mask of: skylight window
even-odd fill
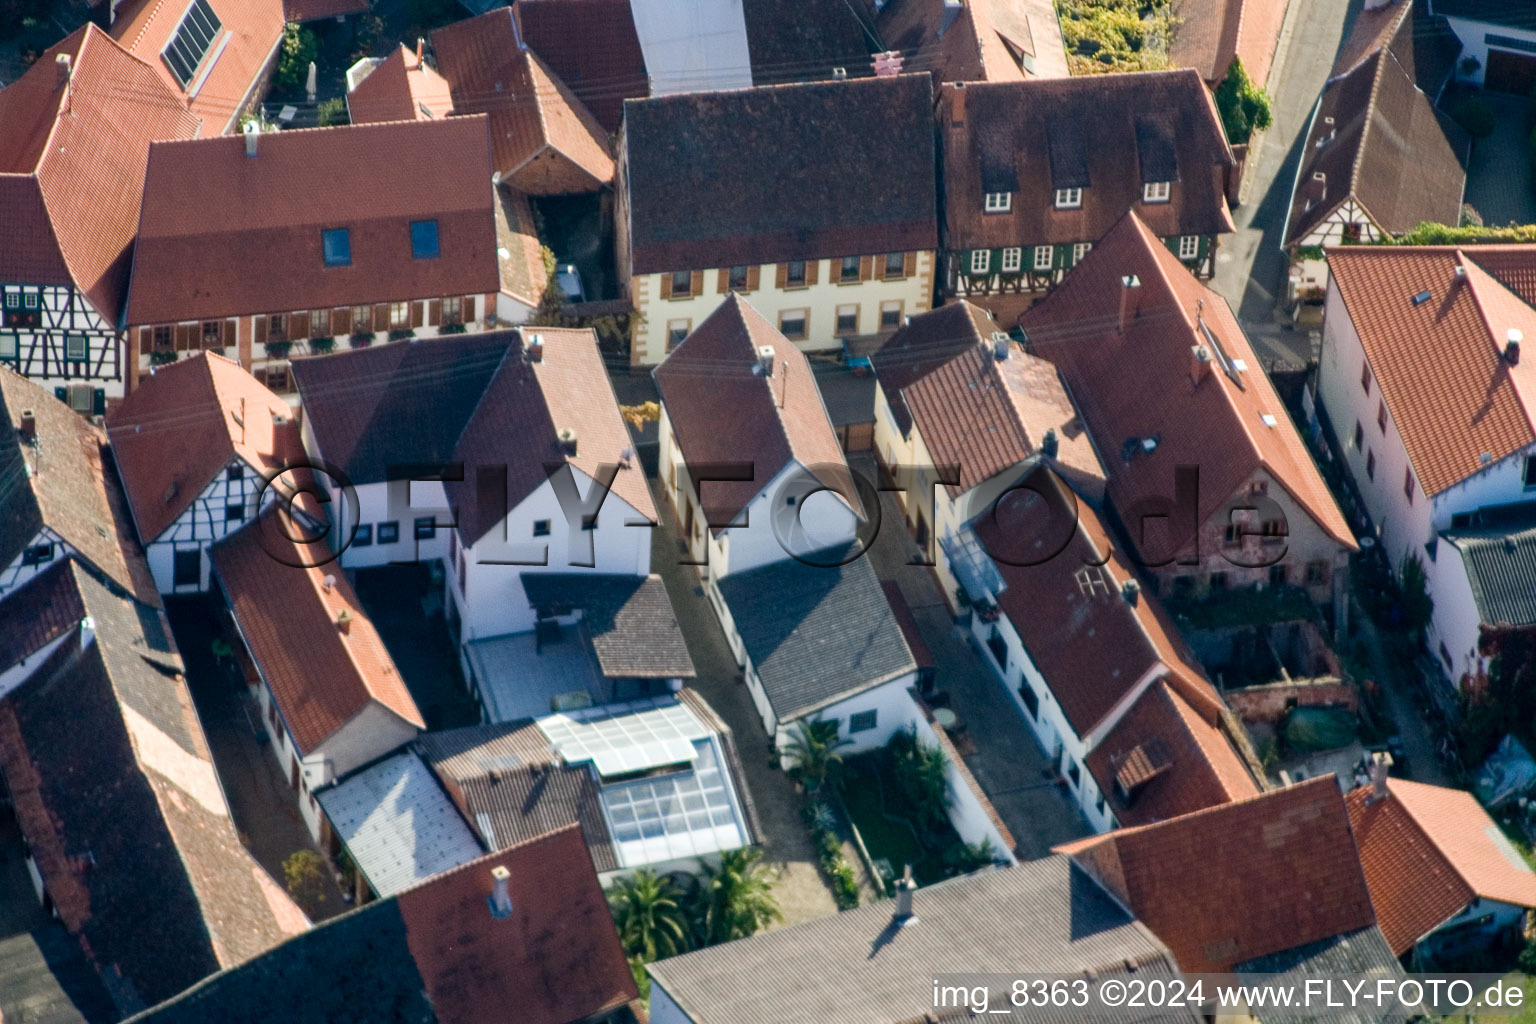
[[[194,0],[184,15],[162,55],[164,60],[183,89],[187,89],[193,80],[200,65],[219,36],[222,24],[209,5],[208,0]]]
[[[1429,302],[1432,296],[1430,291],[1425,289],[1412,296],[1411,301],[1413,307],[1417,307]]]
[[[413,259],[426,259],[437,258],[440,253],[437,219],[412,221],[410,227]]]
[[[323,263],[328,267],[351,266],[350,239],[349,230],[345,228],[322,230]]]

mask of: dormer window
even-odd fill
[[[1082,188],[1057,188],[1055,192],[1054,202],[1055,208],[1060,210],[1081,208],[1082,202]]]
[[[984,198],[984,212],[989,213],[1005,213],[1011,211],[1012,193],[1008,192],[987,192]]]
[[[1171,182],[1167,181],[1146,182],[1143,187],[1143,201],[1147,203],[1164,203],[1170,201],[1171,187]]]

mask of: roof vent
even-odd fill
[[[832,75],[835,80],[846,80],[848,76],[846,67],[837,66],[832,69]]]
[[[1008,360],[1010,353],[1010,339],[1004,332],[993,332],[991,338],[993,353],[998,362]]]
[[[1458,265],[1453,268],[1453,284],[1464,282],[1467,276],[1466,268],[1462,265]]]
[[[1040,446],[1040,451],[1043,455],[1053,458],[1057,456],[1059,449],[1059,439],[1055,428],[1048,428],[1043,435]]]
[[[770,344],[757,347],[757,366],[761,375],[771,377],[773,373],[776,351]]]
[[[1118,323],[1119,331],[1123,333],[1127,328],[1135,310],[1136,300],[1141,284],[1138,275],[1133,275],[1122,276],[1119,309],[1119,319]]]
[[[282,426],[287,424],[289,419],[288,416],[282,413],[274,412],[272,414],[272,422],[274,426]]]
[[[578,446],[578,437],[577,432],[574,428],[567,427],[559,429],[557,437],[562,451],[567,457],[573,457],[577,454]]]
[[[260,131],[260,124],[254,120],[250,120],[244,125],[245,153],[248,158],[255,158],[258,154],[258,143]]]
[[[1127,603],[1134,606],[1138,603],[1140,588],[1139,583],[1133,579],[1127,579],[1122,583],[1121,590],[1122,596]]]
[[[1492,461],[1491,453],[1485,451],[1480,454],[1479,461],[1481,465],[1489,465]]]
[[[350,634],[350,627],[353,620],[353,617],[348,609],[344,608],[338,612],[335,621],[340,632],[344,635]]]
[[[30,442],[36,440],[36,421],[35,410],[28,408],[21,412],[18,430],[23,440]]]
[[[527,356],[530,363],[541,363],[542,359],[544,347],[544,340],[542,334],[535,333],[530,338],[527,345]]]
[[[1504,350],[1504,359],[1511,365],[1517,365],[1519,361],[1520,347],[1523,337],[1523,332],[1517,328],[1510,328],[1506,334],[1506,342]]]
[[[331,574],[327,574],[322,581],[322,588],[325,593],[329,593],[333,591],[336,585],[336,577]]]
[[[491,916],[496,920],[508,919],[512,915],[513,906],[509,891],[510,872],[504,865],[497,865],[491,869],[492,891],[488,899]]]
[[[1266,413],[1261,414],[1261,420],[1265,426],[1272,429],[1276,427],[1278,423],[1277,417],[1272,414]]]

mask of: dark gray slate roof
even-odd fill
[[[1234,965],[1237,974],[1277,974],[1276,983],[1301,985],[1307,978],[1341,976],[1402,979],[1406,975],[1379,928],[1374,926]],[[1405,1020],[1404,1015],[1378,1012],[1366,1006],[1352,1011],[1330,1014],[1330,1020],[1344,1024],[1381,1024]],[[1298,1024],[1309,1019],[1306,1015],[1267,1010],[1263,1014],[1264,1024]]]
[[[806,564],[791,558],[723,578],[717,583],[774,713],[782,723],[798,719],[826,705],[914,671],[917,666],[868,558],[860,556],[844,566],[828,567]],[[811,557],[818,562],[833,561],[823,553]]]
[[[1434,15],[1462,18],[1527,30],[1536,29],[1536,0],[1431,0],[1432,11]]]
[[[925,1020],[933,1008],[932,982],[936,975],[1017,972],[1024,963],[1029,973],[1080,975],[1086,977],[1124,976],[1132,968],[1139,976],[1170,977],[1175,971],[1166,949],[1064,855],[940,882],[915,893],[916,926],[892,927],[892,903],[886,901],[654,963],[648,967],[653,978],[692,1020],[705,1024],[825,1024],[830,1021],[887,1024]],[[1016,1015],[990,1019],[1041,1020],[1049,1017]]]
[[[28,1024],[104,1024],[119,1019],[115,1009],[93,968],[89,965],[81,948],[60,924],[52,922],[37,930],[0,939],[0,1020],[24,1022]]]
[[[662,578],[654,574],[645,577],[611,574],[523,573],[522,584],[531,604],[542,612],[575,609],[583,610],[582,622],[604,676],[611,678],[694,678],[696,673]]]
[[[1536,508],[1508,513],[1505,524],[1477,529],[1445,531],[1441,538],[1458,548],[1482,623],[1518,626],[1536,625]]]
[[[878,385],[874,373],[867,371],[861,374],[852,368],[841,366],[819,367],[815,367],[815,379],[830,420],[835,428],[839,428],[853,424],[873,424],[875,420],[875,396]]]

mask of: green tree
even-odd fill
[[[689,949],[689,923],[682,905],[682,892],[670,879],[658,876],[652,869],[641,868],[632,875],[615,881],[607,892],[610,908],[627,956],[644,963],[681,954]]]
[[[316,59],[318,48],[316,37],[312,31],[295,23],[288,23],[285,27],[281,42],[278,63],[273,76],[273,86],[279,93],[296,93],[304,88],[307,79],[309,64]]]
[[[1269,95],[1249,79],[1240,59],[1234,57],[1226,75],[1215,94],[1216,103],[1229,143],[1239,145],[1248,143],[1253,133],[1267,129],[1273,120]]]
[[[1400,565],[1400,582],[1402,590],[1402,623],[1416,642],[1422,642],[1424,634],[1433,616],[1433,600],[1428,591],[1427,580],[1423,564],[1416,552],[1405,555]]]
[[[956,874],[968,874],[1000,863],[1001,859],[990,840],[984,839],[976,843],[959,843],[945,852],[944,859],[947,866]]]
[[[332,97],[322,101],[318,104],[317,113],[318,123],[320,127],[349,124],[349,120],[343,97]]]
[[[306,848],[295,851],[284,860],[282,866],[286,891],[312,919],[327,901],[326,870],[325,862],[315,850]]]
[[[852,741],[840,736],[840,723],[837,719],[819,720],[801,721],[797,725],[797,730],[788,742],[786,751],[790,762],[789,774],[804,785],[814,797],[827,782],[837,784],[843,765],[843,758],[840,749]]]
[[[921,826],[931,829],[946,820],[952,797],[948,779],[948,761],[942,750],[935,745],[924,744],[917,739],[914,728],[909,728],[893,735],[889,746],[894,762],[895,777]]]
[[[762,865],[762,852],[754,848],[741,848],[723,854],[718,865],[704,865],[702,879],[694,904],[695,932],[701,945],[712,945],[750,936],[783,918],[772,888],[772,882]]]

